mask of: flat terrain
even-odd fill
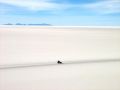
[[[46,64],[42,66],[37,66],[16,68],[0,69],[0,90],[120,90],[120,34],[120,28],[111,28],[83,27],[0,27],[0,65],[17,65],[28,64],[26,65],[37,63]],[[67,64],[56,64],[57,60],[61,60]],[[45,65],[53,63],[57,65]],[[108,62],[104,62],[104,60],[108,60]],[[110,63],[109,60],[113,60]],[[83,61],[85,63],[79,63]]]
[[[94,27],[26,27],[17,27],[13,26],[15,27],[1,27],[0,30],[0,65],[7,64],[16,64],[32,62],[46,62],[50,61],[51,62],[55,62],[58,60],[68,61],[72,60],[79,60],[106,59],[119,59],[120,57],[120,28],[114,28],[110,27],[106,28]]]

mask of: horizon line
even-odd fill
[[[71,27],[75,28],[79,27],[84,28],[120,28],[120,26],[108,26],[110,25],[106,26],[101,26],[99,25],[95,26],[89,25],[85,25],[79,26],[81,25],[73,26],[65,25],[67,26],[61,25],[57,26],[59,25],[53,25],[49,26],[45,25],[47,26],[42,25],[44,26],[40,25],[42,26],[36,25],[38,26],[34,25],[0,25],[0,27],[16,27],[14,26],[21,27],[65,27],[66,28]]]

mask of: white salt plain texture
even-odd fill
[[[78,28],[44,27],[1,27],[0,30],[0,65],[17,64],[39,62],[45,62],[43,63],[51,62],[55,62],[59,59],[63,61],[86,60],[99,60],[106,59],[104,60],[113,59],[120,59],[120,28],[86,28],[82,27]],[[33,67],[21,68],[3,69],[0,69],[0,90],[120,90],[120,62],[107,62],[105,63],[98,63],[70,64],[66,65],[66,64],[50,66]]]
[[[0,65],[8,64],[12,64],[34,62],[49,62],[47,61],[53,62],[57,61],[59,59],[64,61],[77,60],[105,59],[119,59],[120,57],[120,28],[85,28],[81,27],[75,28],[76,27],[71,28],[59,27],[1,27],[0,30]]]

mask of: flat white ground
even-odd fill
[[[69,28],[61,27],[1,27],[0,30],[0,65],[6,64],[10,64],[17,63],[17,64],[31,62],[46,62],[50,61],[51,62],[55,62],[58,60],[68,61],[72,60],[79,60],[104,59],[120,59],[120,28],[90,28],[76,27],[78,28],[72,27],[67,27]]]
[[[64,65],[66,64],[51,66],[34,67],[20,68],[8,69],[0,70],[0,90],[120,90],[120,62],[112,62],[108,63],[104,63],[78,64],[74,64]]]
[[[0,65],[13,64],[31,63],[34,62],[34,63],[39,62],[37,63],[43,62],[41,63],[55,62],[58,60],[66,61],[83,60],[99,60],[120,59],[120,28],[82,28],[84,27],[78,28],[71,28],[51,27],[1,27],[0,30]],[[0,90],[120,90],[120,62],[108,62],[104,63],[97,63],[71,64],[67,64],[48,66],[33,67],[21,68],[3,69],[0,69]]]

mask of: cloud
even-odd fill
[[[120,13],[120,0],[100,0],[102,1],[99,0],[96,2],[83,5],[84,8],[86,8],[90,10],[92,10],[98,13],[107,14],[116,13]]]
[[[53,2],[56,0],[52,1],[54,0],[0,0],[0,4],[1,3],[14,6],[23,8],[28,10],[35,11],[49,10],[50,11],[57,12],[65,10],[72,8],[79,10],[80,9],[86,9],[88,11],[93,11],[97,13],[106,14],[116,13],[120,13],[120,0],[96,0],[95,2],[87,3],[83,3],[85,4],[81,3],[76,4],[74,3],[75,4],[69,3],[64,3],[64,1],[60,3],[56,2]],[[1,9],[0,12],[1,10],[4,14],[5,11],[3,8],[3,11],[1,7]]]
[[[62,4],[62,2],[60,3],[54,1],[56,0],[0,0],[1,5],[2,4],[6,4],[6,5],[19,7],[26,10],[35,11],[52,11],[52,13],[58,13],[67,9],[72,8],[78,8],[78,5],[69,3],[64,3],[64,0]],[[5,11],[6,7],[2,8],[4,7],[0,8],[3,9],[0,11],[5,12],[7,11]],[[9,8],[14,10],[16,8]],[[12,11],[11,9],[10,11]]]
[[[46,10],[59,9],[60,8],[59,4],[52,2],[49,0],[0,0],[0,3],[11,5],[24,8],[26,9],[38,11],[39,10]]]

